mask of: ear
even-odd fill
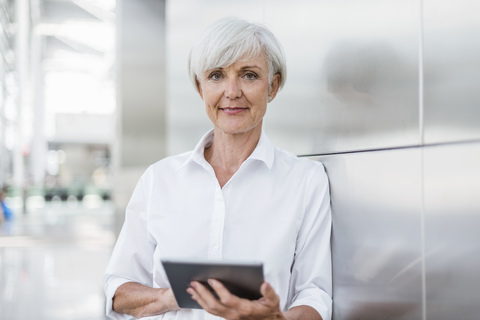
[[[281,77],[280,73],[276,73],[273,78],[270,85],[269,96],[271,99],[272,102],[278,92],[280,85]]]
[[[202,100],[203,100],[203,93],[200,82],[199,81],[196,77],[195,80],[195,84],[198,92]]]

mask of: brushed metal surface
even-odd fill
[[[425,148],[424,152],[425,206],[426,289],[426,307],[427,319],[444,320],[457,319],[470,320],[479,319],[480,311],[480,239],[479,235],[480,229],[480,143],[473,143]]]
[[[165,125],[165,94],[166,90],[165,77],[165,5],[163,1],[135,0],[118,0],[117,5],[118,16],[117,21],[118,35],[117,55],[117,70],[119,75],[117,81],[118,101],[117,105],[120,146],[118,153],[118,159],[122,167],[148,166],[165,156],[165,147],[164,143],[166,134]]]
[[[211,125],[204,112],[203,103],[187,77],[186,62],[190,47],[205,27],[213,21],[225,16],[232,15],[266,24],[277,36],[285,49],[288,73],[286,85],[269,106],[264,124],[265,130],[273,142],[278,146],[298,154],[312,154],[392,147],[419,144],[418,75],[418,40],[420,21],[418,0],[397,0],[393,1],[355,0],[336,1],[302,0],[293,2],[286,0],[244,1],[240,2],[179,0],[167,2],[167,55],[169,63],[167,68],[168,90],[168,153],[173,154],[192,149],[199,138]]]
[[[450,142],[454,141],[480,139],[480,92],[479,88],[480,78],[480,2],[465,0],[456,1],[438,0],[423,0],[424,11],[424,119],[425,129],[424,134],[426,143]]]
[[[422,276],[421,223],[421,149],[404,149],[397,150],[327,156],[313,158],[323,162],[327,170],[331,186],[333,227],[332,240],[334,319],[338,320],[363,319],[422,319]]]

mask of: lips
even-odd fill
[[[242,112],[248,109],[246,108],[220,108],[223,112],[227,114],[234,115]]]

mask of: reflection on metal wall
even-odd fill
[[[334,307],[334,318],[343,320],[356,319],[422,319],[422,298],[421,177],[421,149],[413,149],[360,153],[321,157],[319,159],[326,167],[331,182],[333,221],[332,244],[333,257]]]
[[[480,295],[478,288],[480,281],[480,248],[478,232],[480,228],[480,143],[459,143],[452,144],[333,155],[311,158],[324,163],[331,181],[333,224],[332,238],[334,294],[334,319],[429,319],[434,320],[461,319],[478,320]]]
[[[477,319],[480,313],[478,284],[480,280],[480,251],[478,232],[480,225],[480,113],[480,95],[478,88],[480,69],[480,44],[477,40],[480,28],[479,10],[469,2],[435,1],[425,0],[423,10],[424,32],[423,53],[424,79],[423,124],[423,145],[405,149],[332,155],[317,158],[325,163],[332,183],[334,286],[334,319]],[[362,83],[369,78],[362,77],[358,80],[351,74],[352,80]],[[352,68],[359,68],[361,64],[353,63]],[[399,95],[408,93],[399,89]],[[362,103],[357,96],[356,103]]]
[[[424,154],[425,204],[426,293],[426,308],[428,319],[442,320],[457,319],[478,319],[480,314],[480,292],[479,288],[480,278],[480,142],[468,144],[458,144],[449,146],[425,148]]]
[[[272,106],[266,122],[268,132],[272,131],[284,147],[300,154],[334,152],[410,145],[418,143],[418,45],[417,36],[419,8],[416,1],[314,1],[293,6],[288,1],[281,6],[273,1],[267,8],[266,23],[275,28],[284,45],[287,56],[289,77],[284,91],[280,95],[276,105]]]
[[[425,142],[430,143],[475,139],[480,139],[480,96],[479,92],[480,72],[480,2],[465,0],[456,1],[446,0],[424,0],[424,35],[425,111]]]

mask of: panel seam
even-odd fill
[[[424,114],[424,37],[424,0],[419,0],[419,35],[418,52],[419,56],[418,59],[419,63],[418,67],[419,75],[419,133],[420,143],[422,147],[420,152],[421,156],[420,162],[421,176],[421,203],[420,214],[421,236],[421,270],[422,292],[422,319],[427,320],[426,299],[426,260],[425,253],[426,247],[425,212],[425,167],[424,163],[425,149]]]
[[[419,63],[418,68],[419,76],[418,74],[419,80],[419,125],[419,134],[420,144],[424,145],[425,142],[424,137],[424,33],[423,22],[424,24],[423,17],[423,0],[419,0],[419,28],[418,59]]]

